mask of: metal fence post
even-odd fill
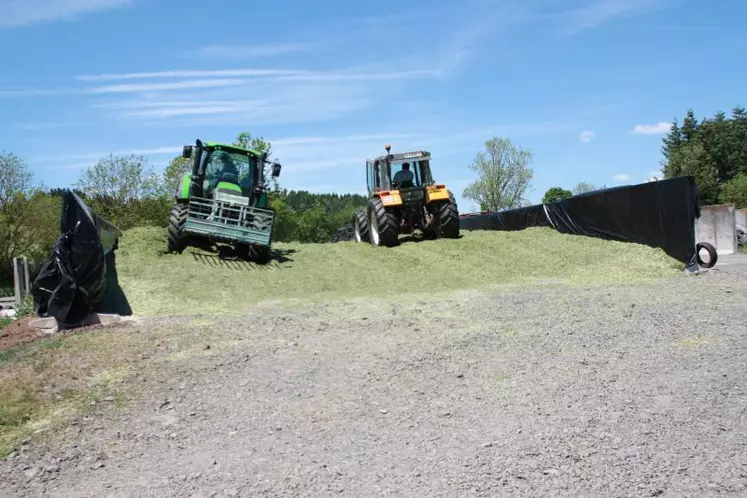
[[[27,258],[24,256],[14,258],[13,264],[14,276],[14,288],[15,302],[16,306],[21,306],[25,298],[30,292],[29,274]]]

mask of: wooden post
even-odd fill
[[[14,258],[13,266],[14,274],[14,285],[15,303],[19,308],[30,291],[29,276],[27,258],[24,256]]]

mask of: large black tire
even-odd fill
[[[460,234],[460,223],[458,209],[457,205],[452,193],[449,191],[449,201],[440,203],[438,206],[438,215],[440,236],[446,238],[458,238]]]
[[[360,211],[361,212],[356,212],[353,216],[354,236],[354,240],[359,243],[370,240],[369,227],[368,218],[364,212]]]
[[[370,200],[368,210],[369,239],[372,245],[391,247],[396,246],[398,242],[398,220],[394,213],[386,209],[381,200],[376,198]]]
[[[170,253],[182,253],[186,246],[186,237],[183,230],[188,214],[188,206],[184,204],[175,204],[172,208],[170,214],[167,239],[167,251]]]
[[[265,265],[269,263],[273,259],[272,254],[271,247],[267,246],[254,246],[252,249],[252,260],[256,263],[261,265]]]
[[[713,267],[716,263],[718,259],[718,254],[714,246],[707,242],[701,242],[696,244],[696,256],[698,264],[702,267],[707,269]],[[705,248],[709,255],[709,260],[705,263],[700,256],[700,250]]]

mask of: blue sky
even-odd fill
[[[535,175],[528,198],[536,203],[551,186],[571,188],[580,180],[608,186],[645,182],[659,169],[661,139],[673,117],[681,118],[689,106],[701,117],[747,103],[744,99],[746,33],[742,29],[747,2],[735,0],[712,2],[689,0],[475,0],[428,2],[423,0],[331,1],[322,2],[213,0],[211,4],[189,0],[0,0],[0,46],[4,47],[0,86],[0,149],[20,155],[47,186],[65,186],[75,182],[83,169],[107,154],[144,154],[159,173],[185,143],[203,140],[231,141],[242,130],[272,141],[274,155],[283,165],[281,186],[314,191],[365,192],[364,159],[382,153],[386,142],[396,150],[425,148],[433,153],[436,179],[451,186],[463,212],[476,207],[461,197],[462,189],[475,178],[468,166],[488,138],[501,135],[532,151]]]

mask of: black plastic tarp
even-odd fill
[[[55,243],[51,254],[32,285],[32,294],[37,315],[54,317],[62,325],[78,324],[97,308],[107,288],[106,252],[115,248],[119,233],[112,225],[98,217],[77,195],[67,190],[62,197],[62,211],[60,223],[61,234]],[[110,236],[104,238],[106,244],[102,243],[101,231]]]
[[[469,216],[465,217],[460,220],[460,227],[464,229],[473,230],[494,230],[507,231],[522,230],[529,227],[550,226],[543,205],[542,204],[527,207],[493,213],[485,213],[473,216]]]
[[[500,212],[461,218],[461,227],[465,229],[510,230],[520,230],[531,227],[550,226],[561,232],[619,241],[638,243],[662,249],[668,255],[688,265],[695,264],[696,258],[694,227],[695,219],[700,217],[698,190],[691,175],[630,186],[606,189],[582,194],[561,201]]]

